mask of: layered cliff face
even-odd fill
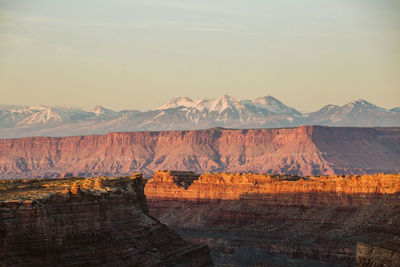
[[[145,190],[151,215],[172,227],[188,240],[199,243],[207,243],[212,249],[215,264],[273,264],[282,265],[301,264],[306,265],[355,264],[355,249],[358,241],[369,242],[391,238],[400,232],[400,175],[384,174],[353,176],[333,176],[301,177],[292,175],[228,174],[223,173],[196,175],[190,172],[155,172],[154,177],[146,185]]]
[[[110,178],[102,177],[84,179],[80,178],[25,180],[0,181],[0,266],[163,266],[207,266],[212,264],[208,248],[201,245],[193,245],[183,240],[174,232],[158,221],[148,216],[148,210],[143,189],[145,183],[140,174],[132,177]]]
[[[400,240],[386,240],[377,244],[368,244],[361,242],[357,244],[356,262],[357,266],[362,267],[378,266],[382,266],[395,267],[400,266]]]
[[[319,174],[354,174],[384,172],[395,172],[400,167],[400,128],[335,128],[315,126],[307,126],[291,129],[272,129],[238,130],[216,129],[192,131],[111,133],[104,135],[52,138],[43,137],[0,140],[0,177],[6,178],[31,177],[56,177],[63,173],[71,172],[76,176],[88,176],[117,174],[124,175],[132,172],[143,171],[148,175],[158,169],[190,170],[199,172],[211,171],[279,173],[304,175]]]

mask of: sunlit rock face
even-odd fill
[[[276,264],[280,265],[301,264],[306,265],[355,264],[356,248],[357,241],[368,242],[389,239],[400,234],[400,174],[314,176],[304,177],[292,175],[268,175],[245,173],[228,174],[222,173],[197,175],[191,172],[156,171],[153,178],[148,181],[145,188],[150,214],[172,227],[188,240],[209,245],[213,251],[212,255],[216,264]]]
[[[236,130],[215,128],[207,130],[189,131],[177,131],[110,133],[106,135],[96,135],[54,138],[50,137],[38,137],[15,139],[0,139],[0,178],[58,177],[67,173],[82,177],[102,175],[126,175],[130,173],[140,171],[150,177],[155,170],[163,169],[186,170],[201,172],[207,171],[276,173],[304,175],[335,174],[356,174],[386,172],[399,172],[400,160],[400,128],[335,128],[316,126],[304,126],[299,128]]]
[[[111,178],[103,177],[82,179],[78,178],[0,181],[0,186],[2,191],[0,197],[0,266],[187,266],[212,266],[208,247],[203,245],[193,245],[179,237],[176,233],[160,222],[148,216],[148,208],[143,190],[145,182],[140,174],[129,177]]]

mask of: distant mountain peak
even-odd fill
[[[28,108],[31,110],[44,110],[49,109],[49,107],[44,105],[35,105],[37,106],[32,106]]]
[[[344,110],[349,112],[355,110],[353,109],[364,110],[374,110],[386,112],[386,109],[381,108],[365,100],[361,99],[355,99],[342,107]]]
[[[89,111],[95,113],[96,115],[100,115],[101,114],[105,112],[103,111],[107,110],[102,106],[98,105],[99,106],[96,106],[92,109]]]
[[[240,107],[240,102],[234,98],[228,95],[224,95],[219,98],[213,101],[210,108],[210,111],[214,111],[221,112],[227,109],[231,109],[236,110]]]
[[[18,126],[26,126],[38,124],[44,124],[61,122],[64,120],[63,119],[60,114],[58,114],[54,108],[46,107],[46,108],[39,111],[24,119],[17,123]]]
[[[369,102],[363,99],[359,98],[357,99],[355,99],[349,103],[369,103]]]
[[[302,114],[295,109],[290,107],[289,107],[274,97],[269,95],[268,96],[260,97],[250,102],[260,108],[262,108],[274,113],[292,115],[300,115]]]
[[[118,113],[109,109],[105,108],[102,106],[99,105],[88,111],[94,113],[97,117],[106,118],[110,118],[115,117]]]
[[[188,97],[178,97],[171,100],[167,103],[158,107],[157,110],[161,110],[175,108],[182,107],[180,106],[187,107],[192,107],[194,103],[193,100]]]
[[[255,103],[266,104],[270,104],[272,102],[277,102],[282,103],[279,100],[272,96],[268,95],[269,96],[259,97],[252,101]]]

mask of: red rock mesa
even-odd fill
[[[0,177],[10,178],[27,177],[57,177],[64,173],[71,173],[77,176],[109,175],[113,174],[126,175],[133,172],[142,171],[149,175],[156,169],[190,170],[199,172],[210,171],[277,173],[302,175],[323,174],[355,174],[385,172],[398,172],[400,164],[400,128],[336,128],[317,126],[306,126],[297,128],[240,130],[215,129],[191,131],[109,133],[105,135],[96,135],[54,138],[48,137],[36,137],[16,139],[0,139]]]

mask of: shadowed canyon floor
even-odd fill
[[[148,208],[143,190],[145,182],[140,174],[129,177],[68,178],[60,179],[0,180],[0,266],[212,266],[208,247],[203,245],[194,245],[184,240],[166,226],[148,215]]]
[[[213,128],[208,130],[182,131],[110,133],[106,135],[96,135],[54,138],[50,137],[36,137],[16,139],[0,139],[0,178],[58,177],[65,171],[81,177],[104,175],[128,175],[133,172],[144,172],[148,176],[152,175],[153,171],[161,169],[190,170],[199,172],[210,171],[279,173],[303,175],[334,174],[356,174],[386,172],[395,173],[400,171],[400,128],[366,128],[306,126],[297,128],[240,130]]]
[[[215,174],[206,173],[200,176],[192,172],[159,171],[154,173],[154,178],[148,181],[145,187],[145,192],[151,214],[177,231],[187,240],[200,244],[208,244],[212,250],[213,261],[217,266],[232,265],[244,266],[261,264],[301,266],[320,265],[354,265],[356,261],[356,242],[374,243],[400,235],[400,174],[391,174],[301,177],[292,175],[230,174],[219,173]]]

